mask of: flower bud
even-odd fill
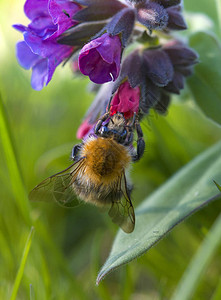
[[[170,93],[180,94],[180,90],[184,88],[185,77],[191,75],[192,71],[192,67],[197,61],[197,56],[195,52],[179,41],[173,40],[163,46],[159,47],[136,50],[131,53],[124,59],[119,77],[115,83],[113,93],[122,85],[126,79],[129,83],[131,88],[135,88],[139,87],[141,92],[139,106],[141,114],[147,114],[151,108],[153,108],[162,113],[166,111],[166,109],[169,104]],[[125,103],[123,107],[127,107]]]
[[[168,20],[168,15],[164,7],[159,4],[154,2],[146,1],[147,2],[140,4],[142,5],[137,6],[137,20],[151,31],[152,30],[161,30],[167,26]]]
[[[173,76],[173,66],[169,57],[163,50],[159,48],[154,48],[156,49],[148,49],[144,51],[143,52],[142,56],[143,56],[144,69],[146,69],[144,71],[149,79],[156,85],[161,87],[166,85],[172,80]]]
[[[174,6],[180,4],[181,0],[150,0],[151,2],[155,2],[161,5],[165,8],[172,6]]]
[[[187,26],[181,12],[182,7],[179,4],[178,6],[170,7],[166,9],[167,13],[169,17],[168,21],[168,25],[167,26],[169,30],[183,30],[187,29]]]

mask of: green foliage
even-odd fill
[[[57,299],[106,299],[169,299],[175,291],[181,296],[182,290],[193,295],[193,299],[220,299],[221,291],[220,233],[218,229],[220,209],[220,201],[215,201],[176,227],[162,240],[146,254],[114,272],[97,286],[94,286],[98,271],[108,256],[117,228],[109,219],[96,208],[86,205],[70,210],[48,203],[28,203],[27,194],[34,186],[46,177],[70,166],[69,154],[72,147],[76,142],[75,134],[83,116],[93,97],[86,89],[88,81],[76,78],[72,80],[72,75],[67,66],[58,69],[51,83],[41,92],[33,91],[30,86],[30,73],[19,68],[12,50],[20,35],[11,29],[11,24],[21,22],[23,14],[22,8],[24,1],[0,1],[0,16],[1,20],[0,37],[1,64],[0,79],[1,104],[0,109],[0,183],[0,208],[1,212],[0,225],[0,299],[39,299],[44,300]],[[200,54],[200,62],[193,76],[188,80],[188,87],[180,97],[174,98],[166,116],[157,116],[153,112],[142,122],[147,148],[144,158],[131,168],[131,176],[134,183],[133,203],[136,208],[143,199],[148,199],[137,208],[137,227],[135,233],[145,245],[144,251],[151,240],[145,238],[152,231],[146,226],[158,218],[161,236],[189,213],[219,192],[212,180],[220,187],[221,181],[219,170],[220,160],[218,149],[221,136],[220,117],[220,45],[215,34],[220,35],[220,18],[218,1],[201,1],[183,0],[187,12],[207,14],[211,21],[210,32],[204,33],[204,23],[197,24],[201,28],[201,33],[193,32],[190,43]],[[165,208],[166,211],[146,213],[151,206]],[[181,176],[185,171],[194,169],[194,164],[197,171],[195,175]],[[35,229],[35,234],[26,242],[32,225]],[[126,235],[127,240],[133,245],[133,235]],[[159,235],[159,232],[154,232],[154,242]],[[124,233],[118,233],[117,240]],[[193,192],[200,191],[197,197]]]
[[[200,277],[201,277],[203,272],[208,265],[210,260],[214,254],[220,244],[221,240],[221,214],[220,214],[199,249],[196,254],[193,258],[188,268],[185,272],[171,300],[187,300],[191,298],[193,293],[200,281]]]
[[[26,243],[25,246],[21,261],[20,266],[17,273],[13,287],[12,294],[10,300],[12,300],[16,299],[17,294],[20,283],[22,279],[25,266],[29,252],[31,245],[32,238],[34,231],[34,227],[32,227]]]
[[[203,32],[199,32],[190,37],[190,46],[194,48],[199,54],[199,59],[200,63],[195,67],[195,75],[190,78],[189,83],[190,88],[197,103],[206,115],[221,125],[221,84],[220,86],[221,70],[220,68],[221,64],[221,45],[217,38],[210,34]],[[204,49],[206,44],[206,50]]]
[[[160,240],[179,223],[184,220],[192,214],[200,209],[216,198],[221,198],[221,194],[216,192],[217,190],[211,178],[217,178],[218,181],[221,180],[221,159],[220,155],[221,151],[221,142],[199,156],[188,164],[177,173],[165,184],[143,202],[136,210],[136,226],[134,231],[129,235],[121,231],[118,234],[113,244],[111,252],[105,264],[98,275],[97,284],[109,272],[124,264],[129,262],[145,252]]]

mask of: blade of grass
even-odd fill
[[[218,23],[219,29],[218,27],[219,33],[220,36],[221,34],[221,4],[220,0],[215,0],[216,7],[217,13]]]
[[[102,231],[97,231],[94,237],[94,240],[92,244],[91,255],[91,266],[92,278],[96,278],[100,263],[101,251],[101,245],[104,237],[104,233],[100,232]],[[107,285],[105,283],[96,287],[95,291],[97,295],[97,298],[100,299],[111,300],[112,298],[109,290]]]
[[[34,291],[32,284],[30,284],[30,300],[35,300]]]
[[[221,276],[218,283],[218,284],[214,293],[211,298],[211,300],[220,300],[221,298]]]
[[[121,299],[128,300],[130,300],[132,295],[134,291],[134,275],[133,277],[131,267],[130,265],[126,265],[124,270],[122,270],[123,276],[122,280]]]
[[[34,227],[31,227],[31,229],[25,245],[21,261],[17,274],[15,280],[13,287],[13,288],[10,300],[15,300],[17,295],[18,289],[20,285],[24,271],[24,270],[26,263],[29,252],[31,245],[32,239],[34,232]]]
[[[199,284],[200,278],[203,272],[206,268],[220,243],[221,243],[221,213],[216,220],[208,234],[190,263],[179,283],[171,299],[172,300],[185,300],[192,299],[191,297]]]
[[[87,300],[91,299],[89,295],[85,293],[79,280],[72,274],[67,260],[64,256],[60,250],[54,242],[54,241],[48,230],[47,230],[42,222],[37,221],[35,224],[36,224],[36,231],[41,238],[44,242],[46,246],[50,251],[51,255],[53,255],[54,262],[55,260],[58,268],[58,265],[61,269],[63,273],[71,283],[72,287],[75,292],[75,299],[86,300]]]
[[[27,224],[31,226],[31,221],[29,211],[29,204],[26,191],[24,185],[22,177],[17,158],[16,159],[15,149],[13,145],[13,141],[8,122],[8,118],[6,112],[1,95],[0,96],[0,134],[2,142],[2,146],[4,151],[6,161],[10,177],[11,184],[16,203]]]

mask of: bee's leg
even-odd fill
[[[126,142],[123,144],[126,146],[131,145],[133,141],[134,135],[132,131],[128,133]]]
[[[97,134],[98,134],[99,129],[101,128],[102,124],[106,119],[107,121],[107,119],[109,116],[109,112],[108,112],[104,114],[97,122],[95,126],[94,133]]]
[[[143,156],[145,148],[145,143],[143,137],[143,133],[140,125],[137,121],[135,124],[135,126],[137,133],[138,138],[137,143],[137,149],[136,154],[132,156],[132,160],[133,162],[137,161]]]
[[[76,161],[80,158],[79,157],[78,155],[80,150],[82,146],[82,144],[76,144],[73,148],[71,154],[71,159],[75,161]]]

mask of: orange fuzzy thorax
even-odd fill
[[[84,144],[81,154],[85,159],[85,169],[84,173],[89,180],[95,183],[109,184],[112,182],[116,181],[119,176],[121,176],[125,168],[127,168],[131,160],[131,156],[125,146],[121,145],[111,138],[105,138],[99,137],[90,139]]]

